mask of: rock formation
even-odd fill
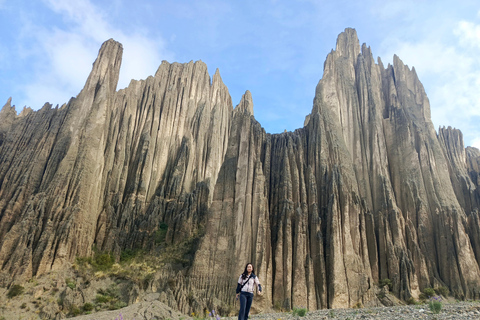
[[[404,299],[417,296],[426,287],[447,286],[457,298],[478,298],[480,294],[480,150],[469,147],[465,149],[461,132],[451,128],[440,128],[437,135],[431,122],[429,101],[414,69],[407,66],[395,55],[393,64],[385,67],[380,59],[375,63],[370,47],[360,46],[355,30],[347,29],[338,36],[336,48],[327,55],[323,77],[317,85],[311,114],[307,115],[304,128],[280,134],[267,134],[253,116],[253,98],[248,90],[235,108],[217,69],[211,80],[205,64],[200,61],[183,64],[162,62],[155,75],[144,80],[131,82],[128,88],[116,91],[122,53],[122,45],[112,40],[103,43],[83,91],[59,109],[47,104],[38,111],[26,109],[17,115],[9,100],[0,113],[0,264],[3,285],[41,274],[64,267],[78,256],[92,255],[92,246],[118,254],[124,249],[145,248],[154,251],[156,231],[163,225],[168,225],[166,242],[173,245],[194,238],[194,261],[182,271],[167,271],[157,279],[159,288],[169,279],[176,277],[175,287],[169,289],[169,306],[187,313],[205,306],[233,304],[236,281],[246,262],[252,262],[267,292],[256,307],[305,307],[313,309],[379,304],[374,289],[380,279],[391,279],[395,296]]]

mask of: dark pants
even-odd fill
[[[240,297],[240,309],[239,313],[238,320],[247,320],[252,302],[253,300],[253,293],[243,292],[241,292]]]

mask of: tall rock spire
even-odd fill
[[[240,112],[249,113],[250,115],[254,115],[253,106],[253,101],[251,93],[248,89],[242,96],[240,103],[239,103],[235,109],[236,110]]]
[[[123,48],[122,44],[112,39],[109,39],[103,43],[99,51],[97,58],[93,64],[92,70],[83,89],[88,91],[93,90],[100,86],[106,86],[106,90],[110,92],[115,92],[118,82],[123,52]]]

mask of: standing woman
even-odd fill
[[[254,269],[252,264],[248,263],[245,268],[244,272],[240,275],[237,286],[236,293],[236,299],[240,298],[240,309],[239,313],[238,320],[247,320],[253,299],[255,284],[258,288],[259,295],[262,295],[262,290],[260,282],[258,278],[254,273]]]

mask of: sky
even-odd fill
[[[335,1],[313,0],[207,0],[138,0],[134,1],[120,0],[0,0],[0,107],[11,97],[18,113],[27,105],[36,111],[47,102],[61,105],[80,92],[84,85],[102,43],[111,38],[123,43],[124,51],[118,89],[128,86],[131,79],[143,79],[155,73],[162,60],[181,63],[200,60],[205,62],[211,75],[218,69],[231,95],[234,106],[238,104],[244,91],[250,90],[253,98],[255,117],[269,134],[303,127],[305,116],[311,111],[316,86],[323,74],[323,66],[327,55],[335,46],[338,34],[348,27],[356,28],[360,42],[371,47],[374,57],[380,56],[385,65],[392,62],[394,53],[409,67],[414,66],[430,100],[432,120],[436,129],[440,126],[452,126],[462,131],[466,146],[480,147],[480,4],[477,0],[442,1],[438,0],[339,0]]]

